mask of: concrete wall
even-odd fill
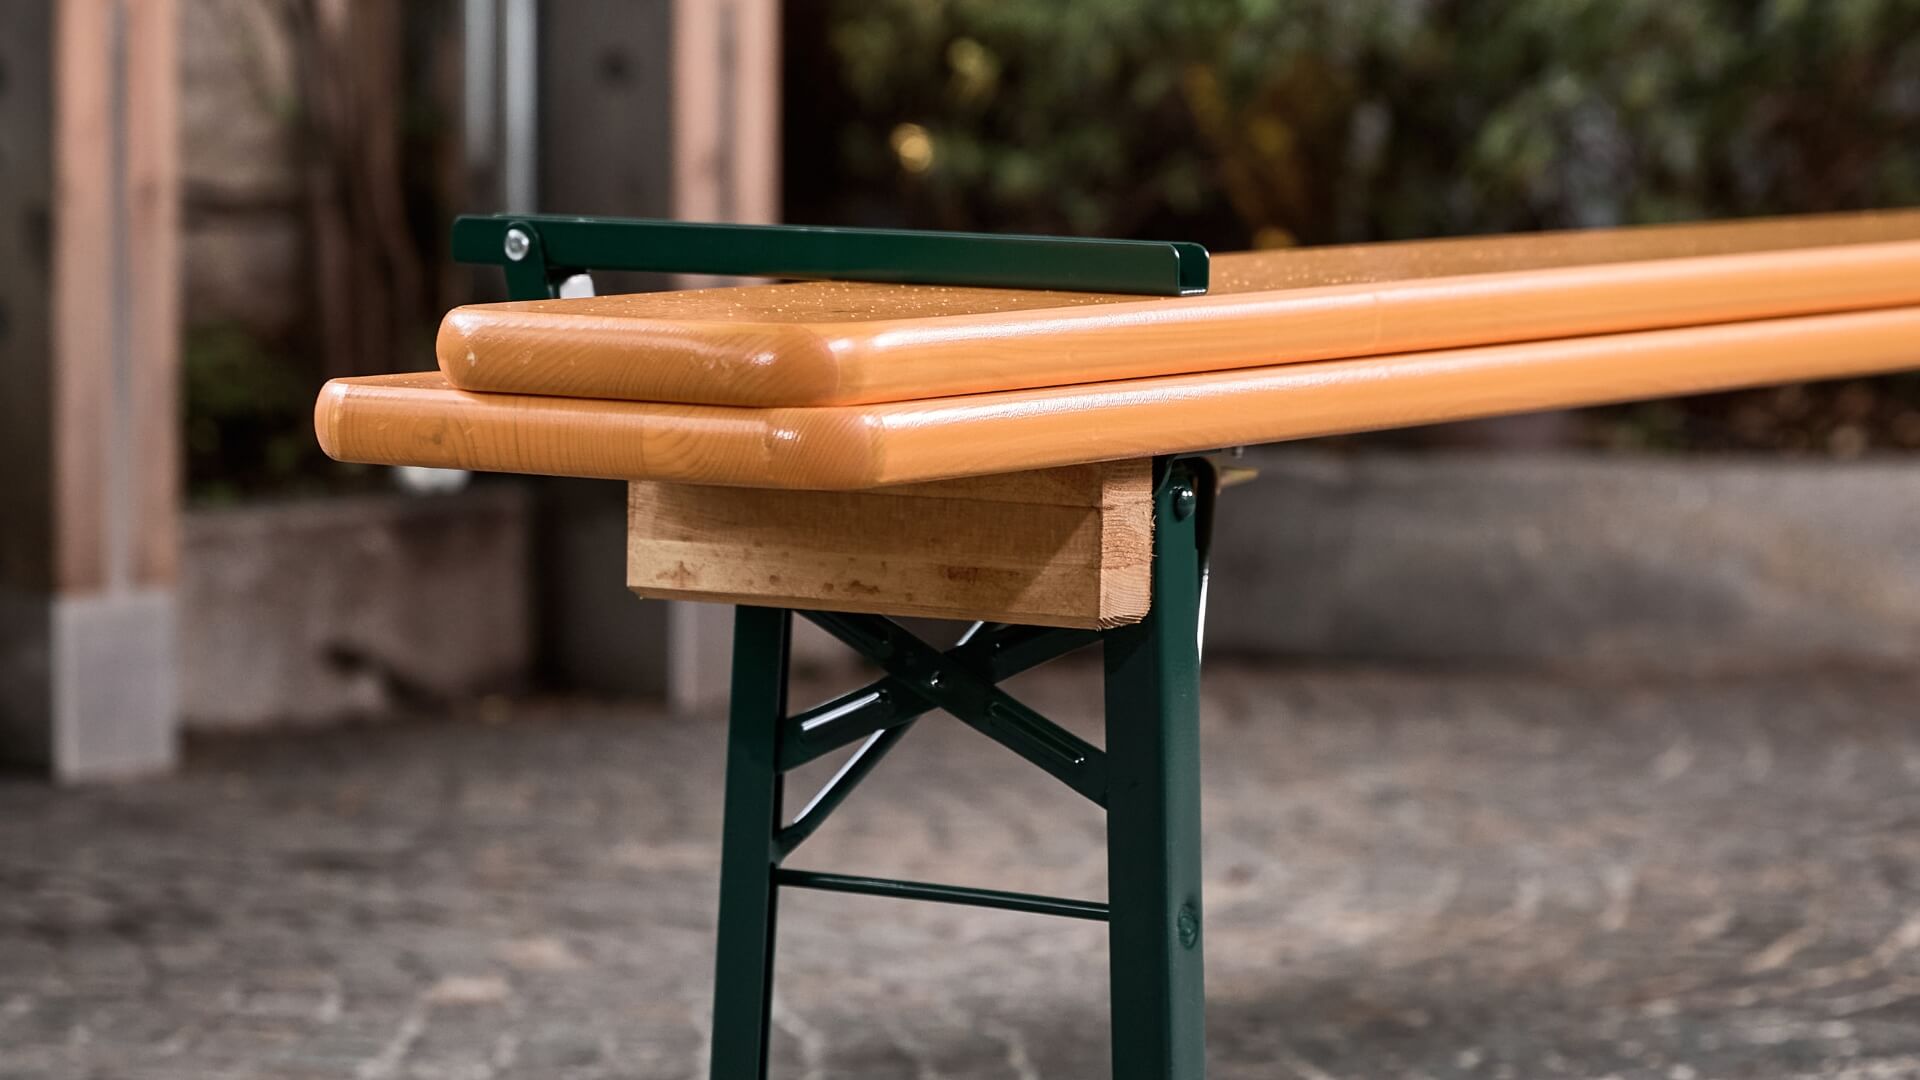
[[[1207,649],[1299,661],[1689,673],[1840,666],[1920,666],[1920,464],[1897,459],[1848,463],[1458,453],[1338,455],[1294,449],[1251,452],[1261,478],[1224,494],[1215,540]],[[384,496],[197,511],[187,516],[180,612],[181,693],[190,725],[204,729],[315,721],[522,686],[535,664],[533,562],[557,558],[568,566],[562,673],[580,685],[709,704],[725,687],[703,668],[698,685],[677,689],[657,643],[673,607],[635,601],[622,586],[623,523],[617,498],[547,499],[543,512],[562,514],[566,544],[543,549],[533,545],[534,487],[497,484],[449,497]],[[816,670],[850,666],[851,655],[805,624],[796,636],[796,667]],[[720,629],[708,652],[725,658],[726,610],[701,604]],[[936,642],[944,626],[921,627]]]
[[[1320,660],[1696,671],[1822,664],[1920,665],[1920,461],[1900,458],[1846,463],[1748,458],[1632,458],[1572,454],[1330,454],[1300,449],[1267,449],[1248,455],[1263,473],[1251,486],[1225,491],[1216,537],[1208,648]]]
[[[517,687],[528,673],[531,651],[529,504],[523,489],[503,483],[449,496],[376,496],[327,499],[191,512],[187,517],[179,605],[182,708],[190,728],[231,728],[323,720]]]

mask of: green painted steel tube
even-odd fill
[[[1107,918],[1108,906],[1095,902],[958,886],[783,869],[776,872],[775,881],[782,886],[902,899],[949,903],[1028,913],[1101,921]]]
[[[571,271],[614,270],[1066,290],[1177,296],[1206,292],[1210,259],[1205,247],[1195,243],[883,229],[745,225],[542,215],[488,215],[458,217],[452,229],[452,251],[458,262],[501,264],[512,278],[519,266],[540,265],[548,282]]]
[[[1211,481],[1203,463],[1178,458],[1164,464],[1156,491],[1151,613],[1141,623],[1107,632],[1104,643],[1107,759],[1110,986],[1114,1080],[1200,1080],[1204,1072],[1198,704],[1198,641],[1200,570],[1196,528],[1210,501],[1198,497],[1198,484]]]
[[[722,845],[711,1068],[712,1080],[765,1080],[767,1067],[777,903],[773,874],[775,859],[773,837],[780,823],[782,787],[777,741],[786,706],[791,614],[784,610],[741,606],[736,609]]]
[[[880,730],[908,723],[936,706],[918,695],[907,680],[890,675],[858,690],[848,692],[792,717],[781,740],[781,767],[789,771]],[[987,631],[942,655],[965,670],[981,672],[986,681],[996,683],[1100,640],[1099,631],[1015,626],[1003,626]]]
[[[995,740],[1099,805],[1106,806],[1108,786],[1103,752],[1015,699],[970,670],[946,663],[946,656],[880,616],[810,611],[799,613],[852,648],[875,660],[914,694]]]
[[[773,838],[776,861],[783,860],[818,829],[899,741],[912,729],[913,720],[872,733],[867,740],[824,785],[788,826],[778,831]]]

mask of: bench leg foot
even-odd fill
[[[1198,710],[1199,633],[1202,585],[1198,530],[1208,508],[1195,490],[1212,479],[1177,461],[1157,494],[1152,610],[1144,622],[1105,635],[1106,752],[1110,773],[1108,813],[1109,932],[1113,1074],[1114,1080],[1200,1080],[1204,1073]]]
[[[737,608],[726,773],[711,1073],[714,1080],[765,1080],[767,1069],[777,898],[772,839],[780,823],[782,783],[778,754],[779,733],[785,717],[791,616],[786,610],[744,607]]]

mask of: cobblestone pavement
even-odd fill
[[[1205,709],[1210,1073],[1215,1079],[1429,1077],[1920,1077],[1920,676],[1864,675],[1663,685],[1257,668],[1220,662],[1211,669]],[[703,1076],[722,742],[717,718],[671,722],[614,705],[544,701],[330,732],[203,741],[176,780],[62,793],[22,781],[0,782],[0,1077],[15,1078],[658,1078]],[[781,911],[776,1077],[1095,1078],[1106,1074],[1103,927],[1031,916],[793,892]],[[800,865],[1098,897],[1103,892],[1100,818],[1073,795],[956,723],[924,722],[796,860]],[[1019,692],[1072,725],[1090,732],[1095,669],[1070,666],[1030,675]]]

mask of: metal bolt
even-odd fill
[[[503,248],[506,255],[511,261],[518,262],[524,260],[532,247],[532,240],[528,233],[517,227],[509,229],[505,234]]]
[[[1200,926],[1198,913],[1190,902],[1182,905],[1177,915],[1176,926],[1179,941],[1182,947],[1191,950],[1198,944]]]
[[[1184,520],[1191,516],[1197,505],[1197,496],[1192,486],[1183,483],[1172,492],[1172,507],[1177,520]]]

